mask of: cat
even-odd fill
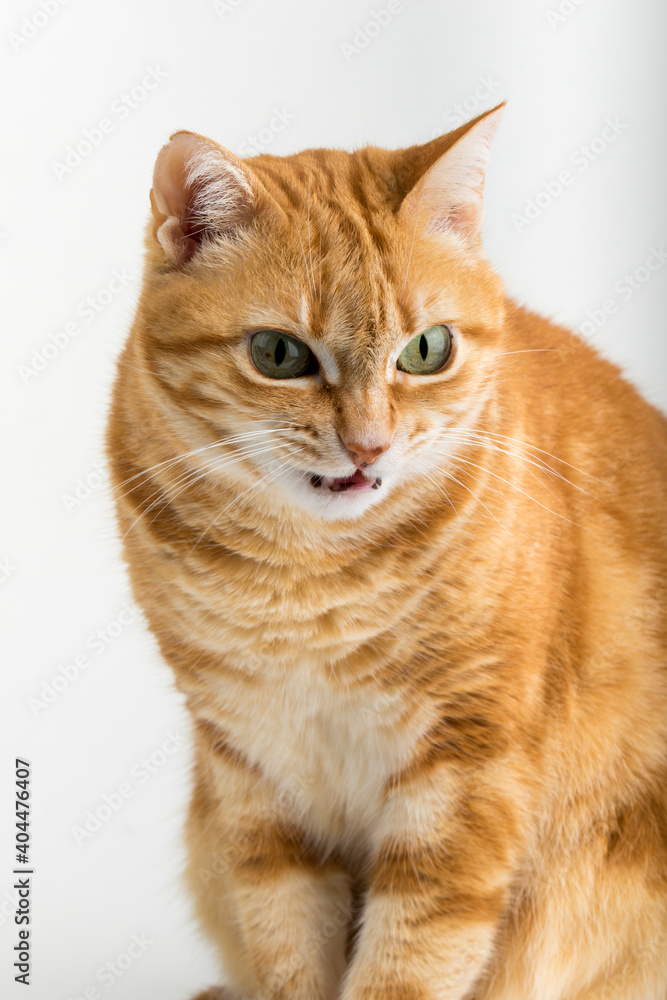
[[[243,160],[200,134],[177,132],[157,156],[143,285],[135,321],[118,369],[108,432],[108,450],[131,583],[191,714],[195,738],[194,787],[187,829],[190,884],[201,923],[218,948],[227,985],[210,987],[198,1000],[664,1000],[667,995],[667,622],[666,618],[667,422],[589,343],[509,300],[482,247],[483,185],[490,145],[504,109],[501,105],[448,134],[406,149],[310,150],[284,157],[262,154]]]

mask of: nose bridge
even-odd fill
[[[348,336],[338,358],[342,375],[341,383],[336,387],[334,426],[350,458],[358,465],[370,464],[391,445],[396,429],[395,407],[391,395],[392,387],[387,380],[387,330],[394,318],[390,305],[391,297],[380,274],[364,270],[364,283],[351,305],[349,298],[345,299],[346,307],[339,319]]]
[[[390,446],[396,427],[396,421],[387,386],[376,385],[352,389],[348,388],[341,391],[336,402],[336,413],[335,428],[343,444],[355,461],[355,456],[369,463]]]

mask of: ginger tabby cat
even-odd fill
[[[483,172],[502,106],[449,134],[407,149],[311,150],[283,158],[264,154],[243,161],[210,140],[186,131],[175,134],[156,160],[143,292],[115,386],[108,442],[125,551],[134,590],[191,711],[196,741],[195,782],[189,822],[190,881],[204,927],[219,948],[228,987],[211,987],[199,1000],[659,1000],[667,998],[667,623],[666,619],[667,421],[579,337],[509,301],[481,246]]]

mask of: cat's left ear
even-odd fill
[[[404,198],[399,214],[410,227],[419,227],[427,234],[452,232],[468,243],[473,244],[479,243],[483,218],[483,186],[490,147],[505,109],[502,104],[472,122],[462,133],[429,168]]]

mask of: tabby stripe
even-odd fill
[[[284,196],[282,199],[276,196],[276,190],[271,190],[271,195],[291,216],[291,209],[298,209],[300,212],[303,206],[303,195],[294,184],[289,181],[281,174],[266,163],[267,162],[258,163],[253,164],[253,169],[257,171],[261,176],[263,174],[270,178],[278,192]]]
[[[323,859],[301,831],[287,824],[272,823],[263,816],[258,818],[258,826],[253,826],[237,832],[234,842],[238,847],[238,853],[234,868],[246,878],[261,882],[270,877],[283,876],[286,869],[316,869],[326,873],[339,867],[331,856]]]
[[[258,775],[262,773],[260,768],[230,744],[224,731],[209,720],[198,718],[196,722],[197,733],[207,742],[209,751],[226,762],[237,768],[252,772]]]

